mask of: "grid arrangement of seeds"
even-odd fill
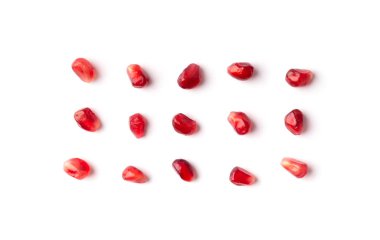
[[[178,85],[183,89],[188,90],[198,87],[202,81],[204,81],[201,67],[195,63],[191,63],[181,72],[177,80]],[[102,127],[101,120],[91,108],[86,107],[79,110],[74,113],[74,118],[80,128],[90,132],[96,132]],[[231,111],[226,119],[238,135],[243,135],[248,134],[254,130],[255,125],[245,112]],[[80,180],[88,177],[91,173],[91,166],[86,160],[79,158],[72,158],[64,162],[64,170],[68,175]],[[91,62],[84,58],[78,58],[72,64],[72,69],[82,82],[90,83],[96,81],[97,75],[97,71]],[[199,130],[197,120],[192,119],[183,113],[177,113],[172,120],[172,125],[175,132],[179,134],[188,135],[196,134]],[[304,69],[290,69],[285,76],[286,82],[292,87],[303,87],[309,85],[313,79],[313,75],[312,71]],[[244,62],[236,62],[227,67],[227,72],[231,77],[241,81],[246,81],[255,76],[255,68],[250,63]],[[131,82],[132,87],[137,88],[144,88],[149,87],[150,77],[141,66],[137,64],[130,64],[127,68],[127,74]],[[293,135],[300,135],[304,130],[304,116],[301,110],[295,109],[286,114],[284,120],[284,125]],[[231,171],[229,177],[230,182],[238,186],[251,185],[255,183],[257,179],[256,176],[246,169],[236,165]],[[284,157],[280,163],[281,166],[294,176],[298,178],[302,178],[308,174],[308,166],[305,162],[289,157]],[[195,180],[197,176],[196,170],[188,160],[182,159],[177,159],[173,161],[172,166],[181,179],[188,182]],[[147,133],[147,128],[148,120],[140,113],[136,113],[130,116],[129,121],[130,130],[136,138],[143,138]],[[150,180],[145,173],[135,166],[127,166],[122,172],[122,178],[126,181],[137,183],[144,183]]]

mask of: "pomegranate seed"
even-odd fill
[[[281,163],[282,166],[289,172],[295,176],[295,177],[300,178],[304,177],[307,173],[308,171],[308,167],[306,163],[302,162],[292,158],[284,158]]]
[[[183,159],[175,159],[177,160],[173,161],[172,165],[175,170],[184,181],[188,181],[189,182],[194,180],[196,176],[194,168],[193,168],[189,162]]]
[[[146,125],[146,121],[144,117],[139,113],[137,113],[129,117],[129,119],[130,129],[135,136],[136,138],[140,138],[144,136],[145,135]]]
[[[127,181],[129,181],[137,183],[144,183],[148,181],[148,177],[140,170],[137,168],[133,166],[129,166],[123,171],[122,176],[122,178]]]
[[[93,111],[89,108],[85,108],[80,110],[79,110],[74,114],[74,118],[80,127],[87,131],[94,132],[98,130],[100,128],[101,124],[99,119]]]
[[[136,64],[132,64],[127,67],[127,73],[131,81],[133,87],[137,88],[141,88],[145,86],[149,83],[149,78],[148,76],[140,66]]]
[[[89,175],[91,171],[91,168],[87,162],[79,158],[73,158],[64,162],[64,171],[69,175],[75,178],[80,180],[83,179]]]
[[[234,167],[231,172],[230,175],[230,180],[233,184],[241,186],[242,185],[251,185],[256,182],[256,178],[253,174],[242,168],[238,167]]]
[[[313,77],[313,73],[309,70],[301,69],[291,69],[287,72],[286,76],[286,80],[291,86],[296,87],[304,86],[310,83]]]
[[[172,124],[176,132],[181,133],[179,134],[190,135],[196,133],[198,129],[197,122],[193,120],[185,115],[181,113],[179,113],[173,117]]]
[[[254,67],[249,63],[241,62],[237,62],[239,63],[234,63],[228,67],[227,72],[233,77],[239,80],[246,80],[252,77],[252,76],[254,72]]]
[[[303,129],[303,114],[300,110],[296,109],[294,109],[286,115],[285,120],[285,125],[289,131],[295,135],[299,135],[302,133]]]
[[[73,70],[80,79],[85,82],[91,82],[95,80],[96,76],[96,71],[92,64],[87,60],[83,58],[77,58],[72,64],[72,68]]]
[[[251,121],[245,113],[241,112],[231,112],[228,117],[228,120],[237,133],[237,134],[242,135],[246,134],[251,131],[252,127],[252,123]]]
[[[191,89],[195,87],[200,84],[201,78],[201,74],[199,65],[193,63],[187,66],[179,76],[177,81],[180,87],[184,89]]]

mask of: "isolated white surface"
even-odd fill
[[[379,162],[378,139],[380,130],[378,108],[380,83],[378,74],[379,44],[378,24],[380,17],[376,1],[237,1],[98,1],[31,1],[1,1],[0,6],[0,103],[1,109],[0,130],[0,239],[241,239],[379,239]],[[176,80],[182,69],[192,62],[200,64],[205,71],[205,83],[197,89],[186,91],[179,88]],[[73,120],[73,113],[81,107],[93,107],[105,126],[99,133],[88,133],[79,128]],[[96,169],[88,180],[78,181],[67,176],[62,169],[63,162],[72,157],[83,157]],[[82,82],[72,73],[71,64],[76,57],[84,57],[94,62],[100,74],[99,80],[89,85]],[[226,121],[229,111],[245,111],[257,124],[256,130],[248,136],[237,136]],[[171,117],[179,111],[187,114],[199,122],[202,131],[191,137],[185,137],[175,133],[171,126]],[[293,136],[284,127],[283,116],[294,108],[302,109],[309,120],[308,131],[302,136]],[[308,87],[296,90],[284,82],[286,70],[296,67],[315,71],[315,81]],[[125,72],[127,64],[137,63],[144,67],[154,83],[146,89],[132,89]],[[226,67],[234,61],[249,61],[257,68],[257,74],[251,81],[240,82],[226,75]],[[313,173],[305,179],[296,179],[278,165],[284,156],[295,157],[310,164]],[[172,171],[171,162],[177,158],[186,158],[194,164],[200,176],[196,182],[186,184]],[[236,165],[246,168],[258,176],[259,182],[251,187],[236,187],[228,181],[229,171]],[[128,129],[128,116],[136,112],[146,115],[149,121],[149,131],[145,139],[136,140]],[[151,178],[150,184],[140,185],[124,182],[121,178],[122,170],[128,165],[135,165],[148,173]]]

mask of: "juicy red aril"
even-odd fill
[[[149,83],[149,78],[148,76],[140,66],[136,64],[132,64],[127,67],[127,73],[131,81],[133,87],[137,88],[141,88],[145,86]]]
[[[241,112],[231,112],[228,117],[228,120],[237,133],[237,134],[242,135],[246,134],[251,131],[252,127],[252,123],[251,121],[245,113]]]
[[[191,64],[185,68],[178,78],[177,83],[178,81],[179,86],[184,89],[191,89],[197,86],[201,81],[201,73],[199,65],[193,63]]]
[[[190,135],[195,133],[197,130],[198,129],[197,122],[193,120],[185,115],[181,113],[179,113],[173,117],[172,124],[176,132],[186,135]]]
[[[91,170],[91,168],[87,162],[79,158],[73,158],[64,162],[64,171],[69,175],[75,178],[80,180],[86,177],[90,174]]]
[[[122,178],[127,181],[135,182],[136,183],[144,183],[148,181],[148,177],[140,170],[137,168],[133,166],[129,166],[123,171],[122,176]]]
[[[286,80],[290,86],[297,87],[304,86],[310,83],[313,77],[313,73],[309,70],[301,69],[291,69],[287,72],[286,76]]]
[[[135,136],[136,138],[140,138],[144,136],[145,135],[146,125],[146,121],[144,117],[139,113],[137,113],[129,117],[129,119],[130,129]]]
[[[183,159],[178,159],[174,161],[173,161],[172,165],[175,170],[184,181],[188,181],[189,182],[195,179],[196,176],[194,168],[193,168],[189,162]]]
[[[80,127],[87,131],[94,132],[98,130],[100,128],[101,124],[99,119],[93,111],[89,108],[85,108],[80,110],[79,110],[74,114],[74,118]]]
[[[295,135],[299,135],[302,133],[303,129],[303,114],[300,110],[296,109],[294,109],[285,116],[285,125],[288,130]]]
[[[282,166],[289,172],[293,175],[298,178],[302,178],[303,177],[307,174],[308,170],[308,167],[306,163],[302,162],[292,158],[284,158],[281,163]]]
[[[251,64],[243,62],[237,62],[239,63],[234,63],[228,67],[227,72],[233,77],[239,80],[246,80],[253,76],[254,71],[254,67]]]
[[[231,172],[230,175],[230,180],[233,184],[238,185],[251,185],[256,182],[256,178],[253,174],[242,168],[238,167],[234,167]]]
[[[77,58],[72,64],[72,68],[73,70],[80,79],[85,82],[91,82],[95,80],[96,76],[96,71],[92,64],[87,60],[83,58]]]

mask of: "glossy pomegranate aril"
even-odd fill
[[[233,184],[241,186],[242,185],[251,185],[256,182],[256,177],[251,173],[244,169],[240,167],[234,167],[231,172],[230,175],[230,180]]]
[[[80,79],[85,82],[91,82],[95,80],[96,76],[96,71],[92,64],[86,59],[82,58],[77,58],[72,64],[72,68],[73,70]]]
[[[140,138],[144,136],[145,135],[146,127],[147,123],[145,118],[139,113],[137,113],[129,117],[129,119],[130,129],[135,136],[136,138]]]
[[[137,183],[144,183],[148,181],[148,177],[140,170],[137,168],[133,166],[129,166],[123,171],[122,176],[122,178],[127,181],[129,181]]]
[[[91,168],[87,162],[79,158],[73,158],[64,162],[64,171],[69,175],[75,178],[80,180],[83,179],[89,175],[91,171]]]
[[[184,181],[188,181],[188,182],[192,181],[196,178],[196,174],[194,169],[189,162],[183,159],[178,159],[174,161],[173,161],[172,165],[175,170]]]
[[[127,73],[131,81],[133,87],[137,88],[141,88],[145,86],[149,83],[149,78],[148,76],[140,66],[136,64],[132,64],[127,67]]]
[[[241,112],[231,112],[228,117],[228,120],[231,125],[235,130],[237,134],[242,135],[249,133],[252,129],[253,126],[251,121],[245,113]]]
[[[92,132],[96,131],[100,128],[101,124],[99,119],[93,111],[89,108],[86,108],[79,110],[74,114],[74,118],[80,127],[84,129],[85,130]]]
[[[191,89],[197,86],[201,81],[201,71],[199,65],[192,63],[187,67],[185,68],[178,78],[177,83],[178,81],[179,86],[184,89]]]
[[[313,73],[309,70],[301,69],[291,69],[287,72],[286,76],[286,80],[288,83],[290,85],[294,87],[299,87],[304,86],[310,83],[313,77]]]
[[[303,177],[307,174],[308,170],[308,168],[307,164],[298,160],[291,158],[284,158],[281,163],[282,166],[289,172],[293,175],[298,178],[302,178]]]
[[[300,135],[302,132],[304,127],[303,118],[303,114],[300,110],[296,109],[294,109],[285,116],[285,125],[288,130],[295,135]]]
[[[246,80],[252,77],[252,76],[254,72],[254,68],[250,63],[242,62],[237,62],[239,63],[234,63],[227,68],[227,72],[233,77],[239,80]]]
[[[172,124],[176,132],[181,133],[179,134],[190,135],[196,133],[198,128],[197,123],[195,120],[193,120],[185,115],[181,113],[179,113],[173,117]]]

